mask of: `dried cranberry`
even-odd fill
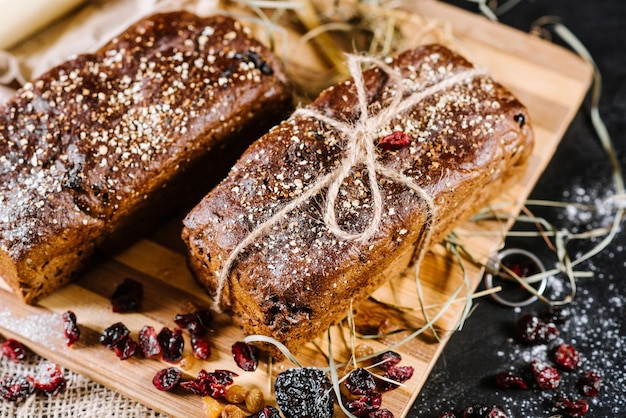
[[[555,408],[572,418],[576,418],[584,416],[589,410],[589,406],[587,402],[583,399],[572,400],[566,397],[562,394],[558,394],[551,400]]]
[[[400,149],[410,145],[411,139],[409,135],[403,132],[399,131],[395,131],[390,134],[386,135],[380,139],[379,144],[380,147],[387,151]]]
[[[185,329],[193,335],[204,335],[213,319],[210,311],[206,310],[199,310],[194,312],[185,314],[178,314],[174,317],[174,321],[180,328]]]
[[[247,343],[243,342],[236,342],[231,346],[232,355],[236,363],[242,370],[247,371],[253,371],[257,369],[258,363],[258,359],[259,353],[257,347]]]
[[[181,330],[177,329],[173,331],[167,327],[163,327],[157,336],[158,343],[162,351],[162,359],[173,364],[181,360],[184,347],[184,341]]]
[[[113,349],[117,356],[121,360],[125,360],[131,357],[136,353],[137,349],[137,344],[130,336],[126,336],[116,343],[113,347]]]
[[[140,309],[143,296],[143,285],[139,282],[131,278],[127,278],[119,285],[118,285],[113,294],[111,299],[112,309],[113,312],[122,313],[136,311]]]
[[[249,418],[281,418],[280,413],[277,409],[272,406],[267,405],[269,406],[266,406],[260,411],[254,414],[249,416]]]
[[[558,329],[555,324],[550,322],[546,323],[542,321],[536,316],[531,314],[528,314],[517,320],[515,328],[517,338],[522,342],[526,344],[540,344],[554,341],[560,334]]]
[[[15,362],[22,362],[26,359],[27,355],[27,351],[22,343],[14,339],[9,338],[0,345],[1,354],[6,357]]]
[[[556,364],[563,368],[567,370],[575,370],[579,367],[580,361],[580,355],[572,345],[566,344],[559,344],[554,351],[554,360]]]
[[[151,326],[143,326],[139,333],[139,346],[140,350],[145,358],[150,358],[159,355],[162,351],[158,341],[157,336],[155,329]]]
[[[370,412],[367,416],[369,418],[394,418],[394,416],[392,412],[387,409],[383,408],[375,411]]]
[[[209,343],[203,338],[193,333],[191,337],[191,342],[193,353],[195,357],[201,360],[206,360],[210,357],[211,349]]]
[[[24,401],[34,392],[35,388],[30,379],[24,376],[5,376],[0,382],[0,397],[6,401],[11,402],[17,402],[19,403]]]
[[[414,372],[414,368],[411,366],[395,366],[387,368],[384,374],[384,377],[398,383],[393,383],[387,380],[381,382],[379,387],[381,391],[388,391],[396,389],[399,385],[399,384],[403,383],[411,378]]]
[[[507,418],[508,416],[505,410],[501,407],[497,405],[492,405],[488,410],[485,416],[485,418]]]
[[[206,372],[205,370],[201,370],[195,380],[185,382],[181,383],[181,386],[192,393],[202,396],[210,396],[217,399],[225,397],[226,392],[226,387],[234,382],[232,378],[237,376],[237,374],[226,370],[217,370],[213,372]]]
[[[278,375],[275,381],[274,388],[276,400],[281,411],[286,418],[331,418],[333,415],[333,407],[332,384],[322,370],[315,368],[293,368],[282,372]]]
[[[536,381],[540,388],[545,390],[549,390],[557,388],[560,382],[560,375],[557,369],[547,364],[536,359],[534,359],[531,364],[532,371]]]
[[[353,395],[364,395],[372,393],[376,388],[376,383],[373,376],[370,372],[363,368],[358,368],[349,373],[345,381],[345,386],[348,391]]]
[[[170,391],[174,389],[179,383],[182,377],[182,374],[180,370],[174,367],[163,369],[156,373],[153,379],[153,384],[158,390],[165,391]]]
[[[495,379],[496,385],[502,388],[523,389],[527,389],[527,385],[524,379],[521,377],[511,373],[497,373]]]
[[[588,371],[583,373],[579,380],[578,385],[579,388],[584,395],[593,397],[597,396],[599,389],[601,385],[601,379],[598,373],[594,371]]]
[[[66,389],[67,383],[62,371],[59,366],[53,363],[45,362],[39,369],[37,374],[34,378],[34,387],[50,396],[53,396]]]
[[[62,316],[63,321],[64,333],[66,340],[66,345],[69,347],[80,338],[80,330],[77,325],[77,319],[75,313],[69,310],[64,312]]]
[[[375,362],[378,366],[384,370],[387,370],[388,368],[396,366],[402,359],[400,354],[392,351],[388,351],[381,354],[376,357]]]
[[[474,403],[466,408],[463,413],[463,418],[485,418],[490,408],[490,407],[484,404],[480,403]]]
[[[119,343],[123,339],[127,337],[131,333],[124,324],[120,322],[118,322],[103,330],[101,334],[99,339],[100,343],[111,349]]]
[[[365,395],[355,400],[346,403],[346,409],[354,415],[358,417],[363,417],[369,415],[370,412],[373,412],[379,409],[382,403],[382,394],[374,392],[367,395]]]

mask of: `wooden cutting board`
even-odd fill
[[[74,283],[44,299],[36,306],[25,306],[6,287],[0,288],[0,334],[20,340],[36,353],[172,417],[204,417],[200,398],[180,391],[172,393],[159,392],[151,384],[154,373],[168,365],[158,360],[135,357],[122,362],[97,342],[101,330],[118,321],[124,322],[135,338],[142,325],[152,325],[157,329],[175,326],[172,319],[189,301],[208,307],[210,301],[188,271],[180,237],[180,219],[173,219],[153,235],[138,240],[133,246],[113,259],[105,260]],[[590,84],[592,68],[570,52],[530,36],[436,1],[413,1],[410,10],[428,18],[435,18],[450,23],[454,31],[456,49],[474,62],[489,69],[498,81],[510,88],[529,108],[536,137],[536,146],[525,177],[509,186],[506,194],[499,199],[506,202],[519,202],[525,199],[553,154],[565,130],[578,109]],[[272,403],[271,377],[293,364],[286,362],[270,365],[264,361],[254,373],[238,370],[231,357],[231,345],[244,337],[227,315],[216,315],[209,337],[213,350],[208,362],[197,361],[186,373],[193,376],[200,370],[228,369],[239,373],[235,383],[258,387]],[[460,297],[475,289],[482,277],[481,268],[466,264],[470,289],[463,288],[462,274],[456,262],[442,247],[436,247],[423,263],[421,278],[423,297],[429,317],[436,315],[444,302],[461,286]],[[415,375],[403,387],[383,395],[383,405],[397,416],[406,415],[446,342],[446,332],[440,343],[429,333],[425,333],[396,349],[403,357],[402,364],[415,367]],[[374,301],[367,301],[356,316],[357,327],[365,329],[386,320],[390,327],[419,327],[425,323],[419,309],[412,311],[394,311]],[[141,313],[113,314],[108,300],[116,286],[127,276],[143,282],[145,294]],[[405,306],[419,307],[414,278],[406,277],[394,281],[376,292],[377,299]],[[65,347],[60,314],[69,309],[76,313],[83,335],[80,341],[70,348]],[[327,343],[325,337],[306,347],[297,357],[303,365],[327,366]],[[347,329],[335,327],[332,331],[333,357],[340,362],[349,358],[352,343]],[[466,243],[483,260],[501,245],[502,237],[470,237]],[[462,314],[464,302],[453,304],[437,322],[438,330],[453,330]],[[378,351],[404,335],[368,342]],[[498,229],[507,226],[493,224],[479,227]],[[511,206],[511,212],[519,211],[519,203]]]

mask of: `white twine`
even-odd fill
[[[411,178],[400,172],[387,168],[378,162],[375,141],[378,137],[380,129],[389,123],[391,119],[407,111],[428,97],[462,83],[467,83],[475,78],[486,74],[485,69],[473,68],[454,73],[433,85],[415,92],[404,98],[405,94],[410,93],[403,83],[402,74],[376,58],[352,55],[348,55],[348,67],[353,79],[357,94],[360,117],[356,122],[350,123],[339,121],[310,108],[300,108],[292,115],[316,119],[343,134],[347,140],[346,155],[338,167],[315,181],[310,188],[258,226],[243,240],[235,247],[226,260],[219,274],[214,306],[215,310],[220,311],[223,292],[237,257],[250,245],[283,217],[327,187],[326,204],[323,213],[323,219],[327,228],[337,237],[348,241],[367,242],[377,231],[382,219],[383,205],[377,174],[390,179],[411,189],[426,203],[427,209],[426,213],[427,217],[414,258],[416,265],[416,274],[419,274],[419,266],[426,251],[432,234],[435,206],[432,198]],[[361,232],[353,233],[344,230],[336,223],[335,206],[341,185],[357,165],[364,165],[367,171],[373,206],[372,222]],[[387,73],[390,85],[395,85],[397,91],[388,106],[373,116],[369,115],[367,98],[361,65],[373,64]]]

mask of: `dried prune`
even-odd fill
[[[376,388],[376,383],[373,376],[370,372],[363,368],[358,368],[350,372],[345,381],[345,386],[349,393],[353,395],[365,395],[373,392]]]
[[[0,345],[0,350],[3,356],[4,356],[15,362],[22,362],[26,359],[27,355],[27,351],[22,343],[14,339],[9,338]]]
[[[163,327],[157,336],[157,340],[161,349],[163,361],[164,360],[171,363],[177,362],[181,360],[184,347],[184,341],[181,330],[177,329],[173,331],[167,327]]]
[[[117,286],[111,298],[112,311],[118,313],[137,311],[141,308],[141,304],[143,297],[143,285],[139,282],[130,278],[126,278],[122,283]]]
[[[50,396],[54,396],[62,391],[67,387],[67,383],[63,373],[59,366],[53,363],[47,362],[40,366],[38,372],[34,378],[34,385],[36,389],[41,391]]]
[[[322,370],[315,368],[294,368],[281,372],[277,377],[274,386],[276,400],[281,411],[286,418],[330,418],[333,414],[333,407],[332,384]]]
[[[233,344],[231,348],[233,358],[238,366],[245,371],[253,371],[257,369],[258,363],[259,352],[256,346],[239,341]]]
[[[162,352],[161,348],[157,339],[157,335],[155,329],[151,326],[143,326],[139,333],[139,348],[141,352],[145,358],[150,358],[158,355]]]
[[[0,397],[6,401],[19,403],[24,401],[34,392],[35,388],[31,380],[24,376],[5,376],[0,382]]]
[[[158,390],[165,391],[171,391],[178,385],[182,378],[182,374],[180,370],[174,367],[163,369],[156,373],[153,379],[153,384]]]
[[[62,314],[64,333],[66,340],[66,345],[69,347],[80,338],[80,330],[77,325],[77,319],[75,313],[70,310],[67,311]]]
[[[212,320],[212,313],[208,310],[198,310],[191,313],[183,314],[177,314],[174,318],[174,322],[181,328],[186,330],[193,335],[204,335],[206,332]]]
[[[100,343],[107,347],[111,349],[130,334],[130,332],[126,326],[123,323],[119,322],[110,326],[104,330],[102,332],[99,339]]]

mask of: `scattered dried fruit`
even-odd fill
[[[141,352],[145,358],[149,358],[154,357],[161,354],[162,352],[161,348],[158,341],[157,336],[155,329],[151,326],[143,326],[139,333],[139,347]]]
[[[381,369],[386,370],[391,367],[396,366],[402,359],[400,354],[392,351],[388,351],[381,354],[376,357],[375,362]]]
[[[315,368],[293,368],[280,373],[277,377],[274,386],[276,400],[281,411],[286,418],[331,418],[333,414],[332,384],[322,370]]]
[[[363,417],[369,415],[369,413],[374,412],[380,409],[382,402],[382,394],[374,392],[367,395],[365,395],[355,400],[346,403],[346,409],[356,416],[359,417]]]
[[[137,344],[130,336],[126,336],[116,343],[113,349],[117,356],[121,360],[125,360],[131,357],[136,353],[137,349]]]
[[[374,392],[376,388],[376,383],[373,376],[370,372],[363,368],[358,368],[349,373],[344,383],[347,390],[350,394],[362,396]]]
[[[157,340],[161,349],[163,360],[171,363],[175,363],[181,360],[184,347],[184,341],[182,332],[179,328],[173,331],[167,327],[163,327],[157,336]]]
[[[220,418],[223,410],[223,405],[216,399],[210,396],[202,397],[203,410],[206,418]]]
[[[487,413],[489,409],[489,406],[481,403],[474,403],[466,408],[463,413],[463,418],[485,418]]]
[[[255,388],[251,388],[247,395],[245,399],[245,405],[247,410],[252,413],[256,413],[262,411],[265,405],[265,401],[263,393],[259,389]]]
[[[244,402],[250,390],[244,386],[235,384],[227,388],[225,395],[225,399],[230,403],[237,404]]]
[[[123,323],[119,322],[114,324],[102,331],[99,342],[108,348],[111,349],[119,343],[123,339],[129,336],[130,332],[126,326]]]
[[[192,334],[191,339],[192,350],[195,357],[201,360],[206,360],[210,357],[211,349],[209,343],[202,337],[196,334]]]
[[[496,385],[502,388],[510,389],[527,389],[527,384],[523,378],[512,373],[503,373],[505,372],[496,374],[495,379]]]
[[[393,383],[388,380],[381,381],[378,386],[380,390],[384,392],[392,390],[398,388],[399,384],[403,383],[411,378],[414,372],[414,368],[411,366],[395,366],[391,367],[388,367],[384,373],[384,377],[398,383]]]
[[[572,418],[576,418],[584,416],[589,410],[589,406],[587,402],[583,399],[572,400],[568,398],[562,394],[558,394],[553,398],[552,402],[555,408],[560,412],[564,413],[568,416]]]
[[[22,362],[26,359],[27,355],[27,350],[24,345],[20,342],[14,339],[9,338],[0,345],[0,350],[2,355],[15,362]]]
[[[171,367],[169,368],[163,369],[157,372],[153,379],[153,384],[158,390],[165,391],[170,391],[174,389],[181,381],[182,375],[181,371],[175,367]]]
[[[266,406],[261,409],[261,410],[256,412],[248,418],[281,418],[280,413],[277,409],[271,406]]]
[[[560,335],[559,331],[554,323],[550,322],[544,322],[535,315],[531,314],[527,314],[522,317],[516,322],[515,329],[515,333],[518,339],[522,342],[529,345],[536,344],[541,344],[553,341]]]
[[[240,341],[233,344],[231,349],[233,357],[236,363],[242,370],[247,371],[253,371],[257,369],[258,363],[259,352],[257,347]]]
[[[64,333],[66,340],[66,345],[69,347],[80,338],[80,330],[77,325],[77,319],[75,313],[70,310],[67,311],[62,314]]]
[[[125,313],[140,310],[143,297],[143,285],[139,282],[130,278],[126,278],[115,290],[111,298],[112,311],[118,313]]]
[[[531,366],[533,374],[537,383],[541,389],[548,390],[556,389],[560,382],[560,375],[557,369],[547,364],[536,359],[531,362]]]
[[[594,371],[588,371],[583,373],[579,380],[578,385],[579,388],[584,395],[593,397],[597,396],[599,389],[601,385],[601,379],[598,373]]]
[[[4,400],[10,402],[15,402],[20,403],[24,401],[34,392],[35,388],[31,380],[23,376],[5,376],[0,382],[0,397]]]
[[[559,344],[554,351],[554,360],[556,364],[563,368],[567,370],[575,370],[579,367],[580,361],[580,355],[572,345],[566,344]]]
[[[67,383],[63,373],[63,372],[58,365],[50,362],[44,362],[39,368],[36,376],[34,377],[33,382],[36,389],[50,396],[54,396],[66,389]]]
[[[229,404],[231,405],[227,405],[223,408],[221,417],[224,418],[246,418],[246,414],[244,413],[242,409],[235,405]]]
[[[232,384],[233,380],[232,378],[238,375],[234,373],[226,370],[216,370],[213,372],[208,372],[204,369],[199,372],[197,379],[180,383],[181,387],[195,394],[202,396],[211,396],[216,399],[223,398],[226,393],[226,387]]]
[[[399,131],[395,131],[385,136],[380,139],[379,144],[380,147],[387,151],[400,149],[405,147],[409,145],[411,141],[411,137],[407,134],[403,132]]]
[[[185,314],[179,314],[174,317],[174,322],[181,328],[187,330],[191,334],[201,336],[205,334],[213,318],[211,312],[204,309]]]

